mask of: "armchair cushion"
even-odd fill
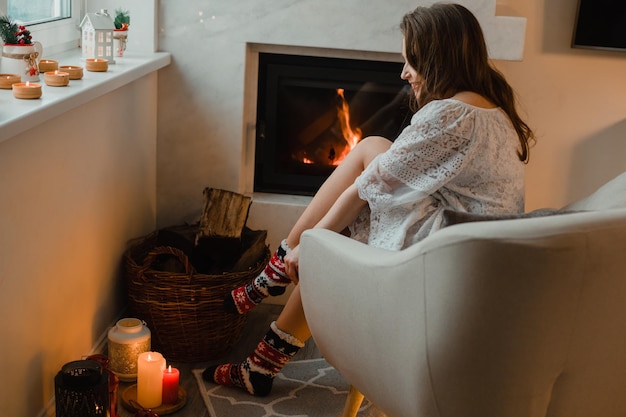
[[[554,209],[539,209],[534,211],[522,213],[516,213],[498,214],[494,215],[490,214],[479,214],[455,211],[453,210],[447,209],[442,212],[442,228],[457,224],[472,222],[505,220],[533,218],[572,213],[577,212],[575,211]]]

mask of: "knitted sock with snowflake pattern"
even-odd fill
[[[224,299],[224,310],[231,312],[241,314],[247,313],[257,305],[261,303],[263,299],[271,295],[274,296],[283,294],[291,281],[285,272],[284,257],[290,250],[285,240],[283,240],[265,268],[258,276],[239,287],[231,291]]]
[[[256,396],[265,396],[270,393],[274,378],[288,361],[304,346],[303,342],[288,333],[280,330],[273,321],[269,330],[250,356],[240,363],[230,363],[208,367],[202,374],[204,380],[222,385],[243,388],[249,393]]]

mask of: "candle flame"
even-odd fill
[[[147,358],[148,361],[152,361],[152,357],[150,353],[148,353]]]
[[[172,371],[172,367],[173,366],[169,365],[168,370],[169,373],[173,372]]]
[[[28,80],[26,83],[26,87],[29,87],[30,83]]]

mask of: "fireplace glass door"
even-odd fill
[[[259,71],[254,191],[300,195],[312,195],[358,142],[365,137],[379,134],[393,141],[410,121],[411,113],[408,106],[409,89],[407,82],[400,79],[402,63],[261,53],[259,57]]]

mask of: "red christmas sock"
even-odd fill
[[[250,356],[240,363],[230,363],[209,367],[203,373],[203,379],[222,385],[242,388],[256,396],[265,396],[270,393],[274,378],[291,358],[302,348],[305,344],[293,336],[279,329],[274,321],[265,336]]]
[[[284,256],[290,251],[285,239],[283,240],[265,268],[258,276],[239,287],[231,291],[226,297],[224,301],[224,306],[225,310],[234,313],[243,314],[248,312],[257,305],[261,303],[263,299],[271,295],[274,296],[283,294],[291,281],[285,272],[284,260]]]

